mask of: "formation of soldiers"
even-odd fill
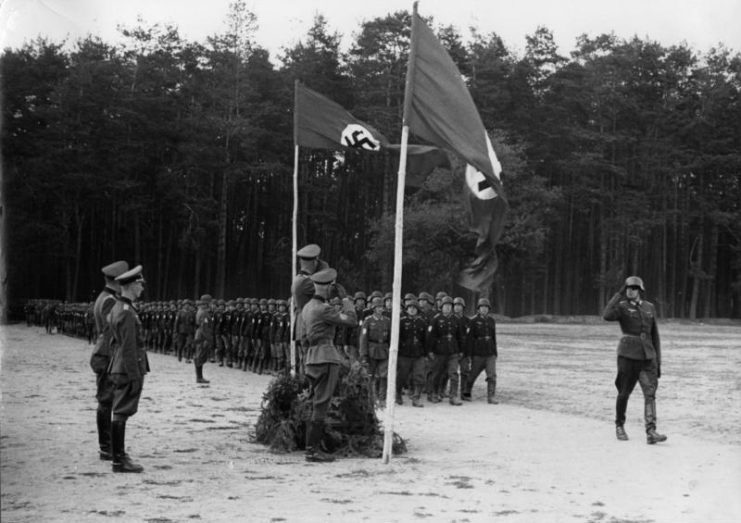
[[[397,403],[403,404],[403,390],[407,391],[414,406],[423,406],[421,399],[424,394],[430,403],[439,403],[446,398],[455,406],[471,400],[471,388],[482,370],[487,374],[487,401],[495,404],[497,347],[495,321],[489,314],[490,305],[487,299],[478,300],[474,317],[464,316],[465,302],[461,297],[452,298],[442,291],[434,297],[426,292],[404,295],[400,325],[397,373]],[[193,362],[198,346],[206,347],[206,359],[221,366],[259,373],[279,374],[290,372],[291,321],[288,300],[247,298],[224,300],[205,295],[198,300],[142,301],[137,304],[147,350],[172,355],[187,363]],[[359,321],[358,327],[337,329],[335,343],[350,363],[358,362],[366,368],[374,381],[376,396],[380,405],[385,404],[386,382],[391,326],[392,294],[374,291],[369,295],[359,290],[352,296]],[[91,303],[63,303],[57,300],[30,300],[25,306],[27,323],[45,326],[51,334],[54,330],[94,342],[96,335]],[[300,376],[303,357],[301,344],[296,344],[297,370]],[[331,301],[340,308],[339,297]]]

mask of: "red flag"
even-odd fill
[[[466,180],[469,191],[470,229],[478,234],[474,260],[459,276],[459,285],[487,294],[497,267],[495,246],[502,233],[507,204],[500,178],[501,168],[488,135],[470,94],[455,64],[440,42],[415,11],[413,15],[412,42],[407,81],[408,86],[405,102],[405,119],[411,134],[456,154],[467,162]]]

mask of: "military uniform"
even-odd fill
[[[411,398],[415,407],[423,407],[420,397],[426,381],[425,348],[425,341],[427,329],[427,322],[418,314],[405,314],[400,318],[396,392],[396,403],[402,404],[401,390],[407,384],[411,375]],[[415,302],[412,307],[417,308]]]
[[[383,298],[375,297],[372,303],[375,313],[364,320],[360,336],[360,360],[367,366],[375,387],[376,396],[382,405],[386,397],[386,391],[388,367],[389,347],[391,328],[391,320],[383,312]]]
[[[619,322],[623,335],[617,347],[617,366],[618,370],[615,385],[618,391],[616,403],[616,423],[618,439],[627,439],[623,426],[625,422],[628,399],[637,382],[640,384],[644,398],[644,418],[648,444],[666,440],[666,436],[656,433],[656,424],[657,420],[655,398],[661,366],[661,354],[660,339],[656,319],[656,311],[653,304],[642,299],[640,294],[644,289],[642,280],[637,277],[629,277],[625,284],[625,289],[634,289],[634,298],[628,298],[627,293],[616,293],[608,303],[603,313],[603,318],[608,321],[615,321]]]
[[[481,372],[485,370],[487,385],[487,401],[492,404],[496,403],[495,397],[497,376],[496,371],[496,362],[498,354],[496,334],[496,324],[494,318],[488,315],[489,300],[481,299],[478,304],[479,313],[470,320],[467,332],[467,351],[471,359],[471,369],[467,381],[464,385],[464,398],[470,400],[472,387]]]
[[[305,326],[303,343],[307,346],[305,372],[310,384],[312,403],[312,413],[307,432],[307,461],[328,461],[332,459],[323,455],[319,448],[324,429],[324,421],[332,397],[339,381],[339,370],[343,357],[334,344],[335,328],[342,325],[355,325],[357,320],[352,303],[346,297],[342,313],[327,303],[327,286],[336,280],[336,272],[333,268],[315,272],[311,277],[317,288],[317,294],[302,308],[302,320]]]
[[[458,372],[460,358],[462,354],[462,334],[459,320],[451,313],[447,314],[440,312],[433,319],[429,326],[426,343],[432,367],[430,374],[432,382],[427,389],[432,391],[428,399],[432,402],[440,402],[446,380],[450,381],[450,403],[456,405],[461,405],[458,395],[459,376]],[[449,303],[452,307],[452,299],[446,296],[443,300],[443,305]]]
[[[143,386],[144,377],[150,370],[146,349],[144,345],[142,325],[132,301],[138,297],[143,289],[142,267],[140,265],[116,277],[122,288],[121,295],[110,312],[110,321],[113,351],[109,369],[111,380],[115,385],[113,404],[113,416],[111,428],[114,472],[141,472],[144,468],[132,462],[125,452],[125,430],[127,419],[137,412]],[[134,284],[140,285],[137,292]]]
[[[93,306],[93,312],[97,335],[97,339],[91,356],[90,365],[96,375],[96,397],[98,404],[96,411],[96,424],[98,433],[99,449],[99,455],[102,460],[112,460],[111,435],[111,420],[115,386],[108,373],[111,357],[111,345],[112,333],[109,319],[109,315],[116,301],[117,290],[107,284],[96,299]],[[130,266],[124,261],[118,261],[104,267],[102,271],[108,281],[113,282],[117,276],[128,271]]]
[[[174,327],[176,339],[176,353],[178,361],[182,361],[183,357],[189,362],[196,328],[195,315],[188,303],[183,303],[175,318],[175,325]]]
[[[203,295],[199,303],[199,307],[196,316],[196,322],[197,328],[194,341],[195,345],[195,352],[193,360],[196,372],[196,382],[206,384],[210,382],[203,377],[203,366],[208,359],[213,350],[214,339],[215,335],[214,328],[214,319],[210,307],[212,299],[211,295]]]

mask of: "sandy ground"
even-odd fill
[[[249,440],[269,378],[207,364],[205,371],[211,386],[195,386],[192,366],[177,362],[172,356],[150,355],[152,373],[146,378],[140,411],[127,426],[127,449],[146,469],[143,474],[112,474],[109,463],[98,461],[95,422],[94,378],[87,364],[90,348],[84,341],[20,326],[0,326],[2,349],[0,431],[2,522],[79,521],[263,521],[598,522],[741,522],[741,326],[662,325],[665,358],[658,396],[659,429],[670,437],[665,444],[647,446],[642,430],[642,397],[638,388],[628,405],[628,442],[615,441],[613,420],[616,325],[502,324],[499,328],[500,359],[498,364],[500,405],[485,404],[483,382],[474,389],[474,402],[458,407],[438,403],[418,410],[406,404],[398,409],[395,430],[407,440],[408,452],[385,465],[381,460],[347,459],[328,464],[306,464],[302,454],[276,455]]]

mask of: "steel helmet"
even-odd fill
[[[640,277],[636,276],[629,276],[625,281],[625,287],[639,287],[641,291],[645,292],[645,288],[643,282],[643,281]]]

